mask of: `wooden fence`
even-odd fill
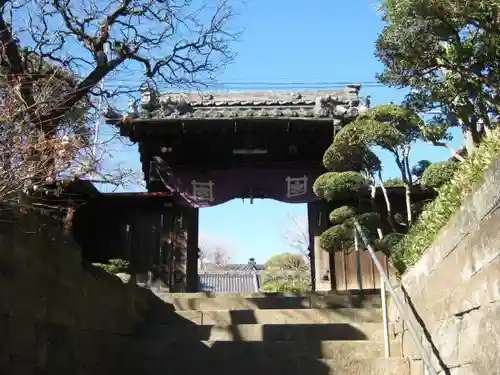
[[[336,285],[336,289],[339,291],[360,289],[367,290],[380,289],[380,275],[368,251],[361,251],[348,250],[341,252],[335,252],[334,261]],[[387,273],[389,268],[387,257],[381,251],[376,253],[378,259],[384,267]]]

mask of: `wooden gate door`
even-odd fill
[[[337,291],[354,290],[375,290],[380,289],[380,275],[368,251],[345,250],[334,254],[334,261],[336,284]],[[376,252],[377,257],[387,273],[388,268],[388,258],[381,252]]]

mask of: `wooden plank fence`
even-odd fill
[[[334,258],[336,285],[338,291],[362,289],[367,290],[380,289],[380,275],[368,251],[363,251],[345,250],[341,252],[336,252]],[[387,257],[381,252],[376,252],[377,257],[387,272],[389,270]]]

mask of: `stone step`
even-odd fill
[[[201,298],[199,293],[187,294],[176,294],[155,292],[156,296],[176,310],[180,311],[187,310],[231,310],[248,309],[252,310],[259,309],[307,309],[311,308],[315,309],[336,308],[381,308],[380,296],[376,294],[360,295],[321,293],[313,293],[296,295],[278,294],[250,294],[246,295],[230,294],[226,294],[208,295]]]
[[[151,361],[161,357],[166,361],[189,361],[189,358],[206,359],[216,356],[222,358],[243,358],[250,361],[258,360],[266,357],[273,358],[278,361],[283,360],[291,360],[301,358],[343,360],[347,358],[353,360],[384,357],[384,347],[382,341],[320,341],[316,342],[304,341],[212,341],[186,342],[166,342],[162,340],[150,340],[136,340],[129,348],[129,352],[124,356],[129,357],[135,353],[141,353]],[[400,342],[394,341],[391,345],[391,353],[396,356],[399,352]]]
[[[144,325],[138,335],[143,338],[160,338],[172,342],[213,341],[318,341],[341,340],[383,340],[383,325],[379,323],[332,323],[328,324],[272,324],[268,325],[262,324],[218,325]]]
[[[365,295],[379,295],[379,291],[373,290],[350,290],[337,292],[327,291],[290,292],[215,292],[207,292],[171,293],[164,289],[157,289],[153,288],[151,289],[155,294],[179,298],[203,298],[226,297],[242,297],[246,298],[265,297],[306,297],[315,296],[348,295],[352,296]]]
[[[382,322],[382,310],[377,308],[370,309],[362,308],[338,308],[336,309],[283,309],[277,310],[273,309],[261,310],[199,310],[193,311],[189,310],[172,312],[178,316],[172,316],[171,323],[178,323],[180,318],[184,319],[187,324],[194,323],[200,325],[226,325],[249,324],[307,324],[353,322]],[[168,317],[164,321],[167,325],[169,322]]]
[[[351,360],[347,359],[341,360],[310,359],[306,358],[284,361],[280,361],[270,357],[256,360],[249,358],[223,358],[215,356],[204,360],[197,360],[195,356],[189,361],[160,361],[141,361],[132,365],[123,365],[123,370],[112,372],[124,375],[140,374],[149,375],[160,375],[171,374],[182,375],[205,374],[230,375],[253,375],[257,374],[276,375],[356,375],[409,375],[409,363],[407,359],[399,358],[378,358]]]

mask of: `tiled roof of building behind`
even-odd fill
[[[207,271],[199,273],[199,285],[198,290],[202,292],[225,293],[239,293],[258,292],[260,287],[260,276],[258,272],[250,271]]]
[[[213,263],[206,262],[200,265],[202,271],[248,271],[253,269],[258,270],[264,270],[265,266],[260,264],[251,265],[247,264],[233,264],[217,265]]]

